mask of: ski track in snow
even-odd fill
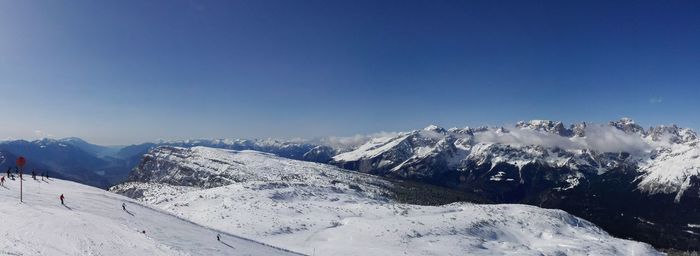
[[[6,180],[4,187],[0,187],[0,236],[0,255],[190,255],[299,255],[292,252],[270,246],[223,232],[203,227],[164,212],[144,206],[134,200],[96,188],[67,181],[55,179],[48,181],[34,180],[25,176],[24,185],[24,203],[19,203],[19,180]],[[60,194],[64,194],[66,204],[61,206],[59,198]],[[126,202],[128,212],[122,210],[121,203]],[[222,242],[215,241],[217,233],[221,234]],[[144,229],[146,234],[140,233]]]

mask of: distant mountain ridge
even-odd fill
[[[121,170],[123,178],[119,173],[114,171],[116,164],[110,160],[99,156],[82,148],[87,143],[81,140],[79,141],[74,139],[66,140],[43,139],[31,141],[21,140],[0,142],[0,152],[5,152],[14,159],[5,159],[0,165],[2,173],[9,168],[15,169],[15,159],[19,156],[24,156],[27,160],[27,166],[25,166],[25,173],[30,173],[33,171],[40,173],[47,173],[53,177],[59,177],[99,187],[106,187],[114,182],[118,182],[124,178],[123,170]]]
[[[432,125],[422,130],[400,133],[390,136],[368,137],[355,144],[327,143],[321,140],[233,139],[206,139],[151,142],[135,145],[110,147],[93,144],[76,137],[57,139],[0,141],[0,149],[15,155],[27,155],[33,159],[29,163],[39,164],[44,168],[55,169],[58,173],[81,172],[87,170],[109,176],[106,183],[123,180],[149,150],[159,146],[193,147],[198,146],[238,150],[254,150],[292,159],[324,163],[332,163],[351,169],[374,173],[386,172],[390,175],[406,176],[407,172],[415,176],[431,175],[415,171],[420,161],[433,161],[437,164],[446,164],[440,158],[449,159],[447,169],[452,168],[466,157],[479,163],[494,160],[519,165],[540,161],[545,161],[554,166],[561,165],[574,166],[578,169],[595,169],[600,171],[621,163],[607,157],[614,153],[624,152],[631,155],[640,169],[649,170],[669,167],[660,167],[661,161],[648,161],[660,157],[669,161],[680,152],[691,160],[698,152],[693,145],[699,139],[693,130],[672,125],[652,127],[645,129],[627,117],[604,125],[593,125],[583,122],[565,127],[562,122],[545,120],[520,121],[512,127],[444,128]],[[631,152],[621,147],[598,148],[599,141],[584,145],[580,142],[587,140],[587,132],[600,132],[601,127],[613,127],[627,135],[639,136],[635,150],[644,152]],[[681,186],[699,164],[692,161],[673,173],[678,176],[645,175],[641,189],[655,193],[653,184],[662,183],[657,190],[683,192]],[[502,136],[514,133],[508,131],[521,131],[515,136]],[[495,140],[490,143],[479,143],[479,140]],[[658,145],[663,141],[668,141],[668,146]],[[441,150],[448,154],[461,154],[446,157]],[[555,157],[551,149],[562,155]],[[379,158],[383,160],[376,163],[370,162]],[[408,145],[410,140],[417,145]],[[536,133],[522,133],[529,130]],[[534,138],[528,142],[527,136]],[[573,154],[577,157],[565,158]],[[548,134],[559,136],[541,136]],[[394,154],[385,158],[385,154]],[[464,150],[465,144],[470,149]],[[502,150],[504,146],[511,149]]]
[[[0,152],[10,158],[27,154],[30,158],[29,163],[60,170],[59,174],[81,182],[104,187],[125,179],[129,171],[139,164],[150,150],[171,146],[189,148],[200,146],[236,150],[254,150],[292,159],[332,164],[343,168],[386,177],[435,185],[457,190],[469,195],[477,195],[479,200],[500,203],[524,203],[550,208],[562,209],[591,221],[617,236],[634,238],[662,248],[671,247],[678,249],[700,249],[696,235],[700,233],[700,140],[694,130],[673,125],[664,125],[645,128],[627,117],[604,124],[579,122],[568,126],[559,121],[541,120],[522,121],[510,126],[501,127],[453,128],[447,129],[434,125],[418,130],[365,138],[350,144],[329,143],[317,140],[229,139],[169,141],[127,146],[106,155],[98,155],[104,148],[87,145],[76,139],[2,142]],[[13,161],[4,160],[6,165],[11,166]]]

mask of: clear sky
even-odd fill
[[[347,136],[385,131],[405,131],[435,124],[447,127],[507,124],[529,119],[604,122],[627,115],[645,126],[672,123],[700,129],[700,1],[365,1],[291,0],[209,1],[21,1],[1,0],[0,5],[0,138],[20,138],[77,136],[101,144],[126,144],[161,139]]]

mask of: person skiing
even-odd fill
[[[217,241],[220,241],[220,234],[217,234],[216,239],[217,237]]]
[[[33,169],[32,173],[32,177],[35,181],[36,179],[36,173]]]
[[[64,205],[64,198],[65,198],[63,194],[61,194],[59,198],[60,198],[61,204]]]
[[[3,175],[1,178],[0,176],[0,186],[4,186],[5,178]]]
[[[122,207],[125,212],[126,210],[126,208],[124,207],[126,207],[124,202],[123,204],[122,202]]]

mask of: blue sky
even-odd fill
[[[302,137],[337,136],[417,129],[432,123],[447,127],[508,124],[527,119],[604,122],[628,115],[645,126],[673,123],[700,129],[700,117],[696,114],[700,103],[700,4],[694,1],[266,1],[16,1],[0,1],[0,92],[2,96],[0,137],[29,138],[40,136],[77,136],[101,144],[126,144],[159,139],[205,138]]]

